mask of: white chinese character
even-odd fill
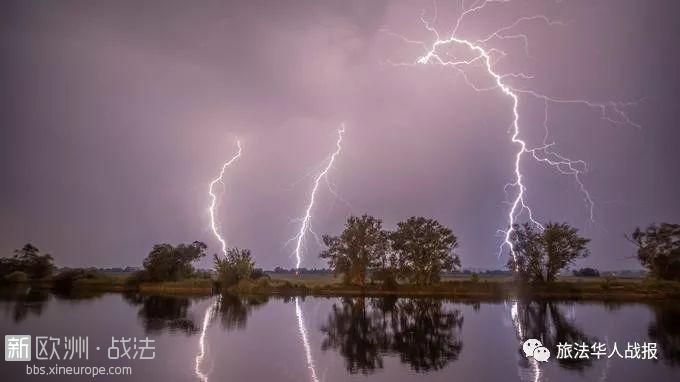
[[[654,359],[658,359],[657,356],[657,343],[647,342],[643,343],[641,353],[641,359],[645,359],[649,360]]]
[[[633,344],[629,343],[627,343],[627,349],[626,349],[624,354],[624,358],[629,359],[640,359],[641,355],[641,348],[639,343],[635,342]]]
[[[77,337],[74,336],[70,337],[64,337],[64,343],[66,351],[63,359],[73,359],[74,356],[77,356],[77,359],[82,359],[84,353],[85,359],[89,359],[88,346],[88,337]]]
[[[140,342],[144,345],[139,348],[141,352],[140,353],[140,358],[138,359],[155,359],[155,344],[154,346],[150,346],[151,343],[155,343],[155,340],[154,340],[147,337],[145,339],[141,339]],[[147,350],[151,352],[151,354],[144,354]]]
[[[31,342],[30,335],[5,335],[5,361],[31,361],[31,351],[30,346]]]
[[[572,358],[572,352],[573,348],[571,343],[558,343],[557,346],[558,352],[556,358],[559,359],[568,359]]]
[[[590,349],[589,351],[589,346],[584,342],[583,342],[579,344],[577,343],[575,344],[576,348],[575,349],[576,353],[574,357],[574,358],[581,359],[588,359],[589,357]]]
[[[119,359],[123,358],[132,359],[130,355],[130,351],[132,348],[127,344],[131,342],[131,338],[121,337],[119,340],[112,336],[111,341],[112,339],[111,345],[108,349],[108,359]],[[112,351],[114,351],[116,355],[112,355]],[[120,348],[116,343],[120,344]]]
[[[615,353],[617,354],[619,358],[623,358],[623,357],[619,351],[616,342],[614,342],[614,347],[612,351],[608,356],[608,358],[611,358]]]
[[[605,343],[597,342],[595,342],[592,346],[591,344],[591,349],[590,356],[599,359],[602,357],[607,355],[606,351],[607,347]]]
[[[59,354],[57,348],[60,343],[61,342],[59,338],[50,337],[42,336],[35,336],[36,344],[36,360],[43,360],[60,359]],[[48,344],[52,346],[48,347]],[[48,353],[48,349],[51,350]]]

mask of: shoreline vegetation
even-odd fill
[[[628,240],[637,247],[637,258],[647,271],[644,278],[626,278],[611,274],[602,276],[597,269],[587,268],[572,271],[574,276],[567,276],[578,260],[589,257],[588,239],[581,236],[577,229],[565,223],[551,223],[538,227],[529,223],[513,225],[507,236],[510,250],[506,266],[509,271],[493,274],[463,273],[459,255],[455,251],[460,241],[452,230],[432,218],[412,217],[398,223],[396,229],[391,231],[383,229],[381,220],[369,215],[349,216],[342,232],[337,236],[323,235],[322,240],[325,248],[318,256],[327,262],[327,269],[319,270],[293,269],[288,273],[264,271],[257,267],[249,248],[225,248],[223,255],[213,254],[214,269],[208,271],[194,269],[194,263],[208,255],[207,245],[199,241],[174,245],[166,243],[155,244],[143,262],[143,268],[128,273],[109,273],[93,268],[63,268],[57,271],[51,254],[41,254],[39,249],[29,243],[14,251],[14,256],[0,259],[0,285],[23,285],[53,289],[57,294],[94,294],[108,292],[137,292],[151,294],[176,294],[209,295],[220,293],[268,296],[378,296],[507,299],[533,298],[538,299],[637,300],[680,300],[680,224],[663,223],[634,231]]]
[[[439,283],[425,286],[408,284],[400,284],[387,288],[379,283],[370,283],[363,286],[343,284],[340,279],[329,275],[279,275],[269,273],[256,280],[243,280],[229,287],[221,287],[218,281],[210,278],[196,278],[174,281],[130,283],[130,275],[101,275],[97,277],[79,279],[69,286],[68,291],[77,294],[86,293],[137,292],[145,294],[192,295],[206,296],[222,292],[239,295],[253,295],[291,297],[297,296],[336,297],[362,296],[371,297],[380,296],[502,299],[534,298],[543,299],[646,301],[649,300],[680,299],[680,282],[640,278],[592,277],[562,277],[550,284],[538,285],[528,285],[517,282],[513,277],[503,276],[452,276],[443,278]],[[3,286],[16,286],[22,284],[36,288],[60,290],[55,280],[45,279],[7,284]]]

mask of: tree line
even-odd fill
[[[384,230],[380,219],[365,214],[348,218],[343,230],[338,236],[324,235],[322,241],[326,247],[318,256],[326,260],[330,271],[348,284],[364,286],[368,280],[381,282],[384,286],[393,287],[400,281],[418,285],[427,285],[439,282],[442,273],[461,269],[461,258],[454,252],[460,242],[452,230],[433,219],[422,217],[412,217],[398,223],[395,230]],[[590,240],[581,236],[577,229],[565,223],[549,223],[541,227],[527,223],[514,225],[509,238],[512,246],[506,267],[521,281],[531,283],[549,283],[555,281],[558,274],[589,254],[588,245]],[[660,279],[680,281],[680,224],[663,223],[650,225],[644,230],[637,228],[627,239],[636,246],[638,260],[651,276]],[[196,270],[192,264],[207,255],[207,245],[199,240],[192,243],[174,245],[163,243],[154,245],[143,262],[143,269],[130,276],[130,283],[174,281],[195,277],[210,278],[211,274]],[[69,284],[75,279],[96,277],[91,269],[67,269],[54,276],[55,269],[53,257],[49,254],[41,254],[38,248],[29,243],[14,251],[13,256],[0,258],[0,282],[24,282],[30,280],[51,279]],[[224,257],[214,254],[214,269],[221,284],[225,286],[233,285],[244,279],[255,279],[266,276],[262,269],[256,268],[250,249],[230,248]],[[589,268],[583,268],[574,275],[597,276],[597,271]],[[307,273],[325,272],[308,269]]]
[[[364,286],[367,278],[393,286],[399,279],[418,285],[428,285],[439,281],[441,272],[457,270],[461,265],[460,257],[453,251],[460,245],[458,239],[451,230],[435,220],[422,217],[413,217],[397,224],[396,231],[383,230],[381,220],[368,215],[349,217],[340,236],[323,235],[323,242],[327,247],[319,256],[327,260],[329,268],[337,275],[343,275],[343,282]],[[551,223],[541,227],[528,223],[513,225],[509,238],[510,245],[507,266],[520,281],[528,283],[553,283],[560,273],[571,266],[578,260],[589,256],[588,244],[591,240],[581,236],[577,229],[565,223]],[[644,231],[637,228],[629,238],[637,247],[637,258],[654,278],[680,281],[680,224],[663,223],[659,225],[652,224]],[[575,272],[576,275],[591,276],[600,275],[597,271],[590,268],[583,268]]]

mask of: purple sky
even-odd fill
[[[423,8],[432,14],[432,2],[311,1],[174,2],[162,1],[2,1],[0,9],[0,250],[4,256],[28,241],[53,254],[58,265],[85,266],[139,265],[154,243],[202,240],[216,253],[219,245],[209,231],[207,186],[224,162],[234,154],[237,135],[244,143],[243,157],[227,173],[227,191],[217,212],[230,245],[251,248],[260,267],[293,266],[292,247],[283,244],[299,230],[295,219],[303,214],[315,170],[334,148],[337,126],[346,122],[344,149],[328,178],[345,201],[335,200],[327,188],[321,187],[312,222],[315,232],[337,234],[349,213],[382,216],[387,229],[412,215],[432,216],[453,229],[460,239],[460,253],[464,267],[502,267],[507,257],[498,258],[497,230],[505,227],[508,208],[502,186],[512,180],[512,162],[517,146],[510,143],[511,101],[498,90],[475,93],[455,71],[432,65],[393,68],[388,62],[414,62],[425,51],[385,33],[385,29],[416,40],[433,41],[418,18]],[[596,111],[577,105],[550,105],[551,140],[564,155],[589,162],[590,170],[582,179],[596,202],[592,224],[575,181],[527,158],[522,162],[528,199],[539,221],[568,221],[592,239],[592,256],[581,264],[610,269],[635,268],[634,249],[622,236],[639,225],[680,220],[679,117],[680,3],[671,0],[517,1],[492,4],[460,25],[459,36],[478,40],[520,17],[541,13],[565,24],[549,26],[539,21],[526,22],[511,31],[529,36],[529,57],[517,39],[488,43],[509,53],[496,67],[499,72],[529,72],[532,80],[507,80],[513,85],[557,97],[609,101],[642,101],[626,110],[639,127],[603,121]],[[520,101],[522,136],[531,146],[540,145],[544,135],[542,102],[527,96]],[[437,28],[449,31],[460,11],[460,2],[439,2]],[[321,266],[318,248],[311,236],[301,266]],[[471,70],[471,77],[481,85],[489,83],[483,72]]]

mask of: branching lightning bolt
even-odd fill
[[[340,153],[342,149],[342,141],[345,130],[344,123],[338,130],[338,138],[336,144],[336,149],[330,156],[326,165],[316,177],[314,181],[313,186],[304,216],[300,219],[301,223],[299,231],[290,241],[295,241],[295,247],[294,252],[296,259],[296,269],[300,269],[301,261],[302,249],[304,245],[304,240],[307,233],[309,232],[315,235],[311,228],[311,218],[312,212],[315,202],[316,196],[321,180],[327,177],[328,172],[331,169],[336,158]]]
[[[216,183],[223,183],[223,178],[227,167],[231,166],[241,155],[242,151],[241,143],[238,139],[237,142],[238,152],[228,161],[224,163],[218,177],[211,181],[209,187],[209,194],[211,198],[211,202],[209,207],[210,221],[212,231],[220,243],[222,254],[226,256],[227,248],[227,241],[221,236],[215,217],[215,210],[217,203],[217,195],[215,194],[213,189]]]
[[[601,119],[616,124],[623,124],[637,127],[641,127],[631,120],[624,109],[635,103],[611,102],[595,102],[578,99],[563,99],[542,94],[535,91],[512,86],[505,81],[507,78],[532,79],[531,75],[524,73],[499,73],[495,68],[495,64],[508,54],[502,50],[486,45],[493,40],[520,39],[528,55],[528,36],[521,33],[511,34],[511,30],[522,23],[536,21],[551,25],[562,24],[543,15],[531,15],[518,18],[511,24],[500,28],[481,39],[468,39],[459,36],[458,32],[463,20],[493,3],[506,3],[511,0],[479,0],[470,7],[461,11],[449,36],[443,39],[434,25],[437,15],[436,2],[432,21],[426,20],[424,11],[420,18],[425,28],[435,36],[434,42],[416,41],[386,30],[389,35],[397,37],[407,43],[421,45],[426,53],[411,63],[388,62],[395,66],[413,66],[433,63],[456,70],[462,77],[466,84],[478,92],[498,89],[512,101],[511,142],[519,146],[513,161],[514,180],[506,185],[505,189],[512,188],[517,191],[510,202],[507,224],[508,229],[502,231],[504,238],[499,250],[499,256],[506,245],[516,260],[516,254],[511,239],[514,224],[522,213],[526,213],[529,221],[537,227],[543,229],[526,200],[526,188],[521,167],[522,160],[525,154],[562,174],[571,176],[577,184],[589,211],[589,218],[593,221],[594,202],[581,177],[589,168],[584,161],[571,159],[554,150],[555,142],[549,142],[548,111],[548,104],[573,104],[582,105],[599,112]],[[531,147],[521,135],[519,103],[521,94],[544,101],[545,113],[544,123],[545,135],[541,146]],[[484,69],[494,82],[492,86],[479,86],[469,79],[465,68],[478,66]],[[456,47],[466,49],[472,57],[458,58],[448,50]]]

